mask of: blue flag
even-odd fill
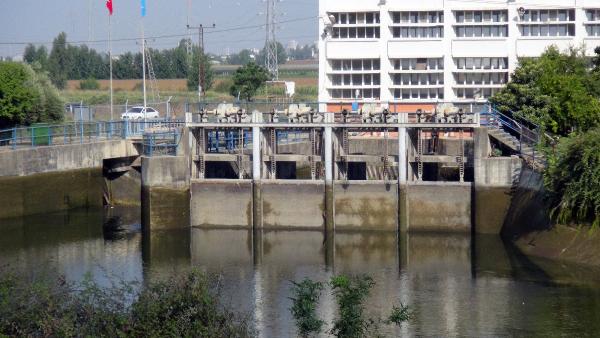
[[[144,17],[146,16],[146,0],[141,0],[141,16]]]

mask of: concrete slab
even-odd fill
[[[296,180],[284,181],[280,180],[275,182],[267,181],[262,181],[262,198],[263,226],[267,228],[271,227],[276,228],[318,228],[323,229],[325,225],[325,186],[323,181],[312,181]]]
[[[412,232],[419,231],[456,232],[471,233],[471,205],[472,183],[432,182],[412,182],[407,185],[408,232]]]
[[[398,218],[398,186],[396,182],[370,181],[352,181],[348,183],[336,182],[334,190],[335,210],[335,229],[377,230],[390,230],[395,231],[398,227],[397,216]]]
[[[248,180],[192,180],[191,185],[191,202],[190,206],[191,214],[191,225],[204,228],[219,227],[235,227],[252,228],[252,202],[253,198],[252,185],[252,181]]]

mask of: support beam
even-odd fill
[[[252,164],[253,192],[253,229],[262,228],[262,186],[261,181],[262,177],[261,172],[262,163],[261,154],[261,131],[259,126],[252,126]],[[253,112],[253,123],[260,123],[261,117],[258,112]]]
[[[326,231],[331,232],[335,230],[334,221],[334,197],[333,174],[333,151],[332,128],[328,126],[324,128],[324,147],[325,179],[325,200],[326,204],[325,217]]]

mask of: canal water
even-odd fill
[[[359,232],[337,233],[331,238],[320,232],[300,231],[266,231],[259,233],[243,230],[220,229],[161,232],[146,236],[141,233],[140,210],[134,207],[82,211],[36,216],[0,222],[0,269],[18,270],[31,276],[51,271],[61,274],[74,281],[80,280],[90,272],[101,285],[108,285],[113,281],[137,281],[142,283],[186,272],[192,267],[219,275],[225,303],[251,319],[262,337],[280,337],[295,336],[295,328],[290,313],[290,281],[307,277],[326,282],[333,274],[369,274],[377,282],[367,303],[368,314],[373,317],[386,317],[393,305],[408,304],[414,312],[413,320],[401,328],[383,327],[382,332],[388,336],[598,336],[600,332],[600,271],[525,257],[496,237],[478,237],[472,240],[468,237],[445,234],[412,234],[399,237],[394,233]],[[335,305],[327,289],[322,296],[319,309],[322,318],[330,322],[335,318]]]

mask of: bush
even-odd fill
[[[332,277],[330,284],[334,296],[337,302],[339,311],[339,318],[335,320],[331,333],[337,337],[365,337],[370,328],[374,326],[375,321],[371,319],[366,319],[364,315],[364,303],[369,295],[372,288],[375,284],[371,277],[364,275],[355,277],[339,276]]]
[[[151,336],[156,337],[169,336],[246,337],[254,335],[246,321],[240,319],[230,311],[221,307],[218,302],[218,290],[214,290],[208,277],[197,272],[193,272],[183,278],[176,278],[163,282],[153,283],[141,290],[138,294],[135,290],[138,284],[122,283],[105,289],[98,286],[89,277],[79,284],[72,284],[61,278],[52,283],[47,280],[28,282],[9,274],[4,274],[0,279],[0,335],[17,336],[59,336],[63,337],[98,336]]]
[[[299,335],[303,337],[307,337],[312,334],[317,334],[321,332],[324,322],[317,317],[317,313],[316,311],[320,295],[323,289],[323,283],[319,282],[314,282],[307,278],[300,283],[292,282],[293,286],[292,293],[294,297],[290,299],[293,301],[293,305],[291,309],[292,314],[295,320]]]
[[[100,84],[96,79],[92,78],[90,78],[80,81],[80,89],[83,90],[99,90],[100,88]]]
[[[600,128],[596,128],[584,133],[579,133],[560,140],[555,155],[550,157],[547,170],[545,174],[545,185],[549,193],[552,210],[552,217],[557,221],[564,224],[573,223],[591,223],[595,227],[600,226]]]

